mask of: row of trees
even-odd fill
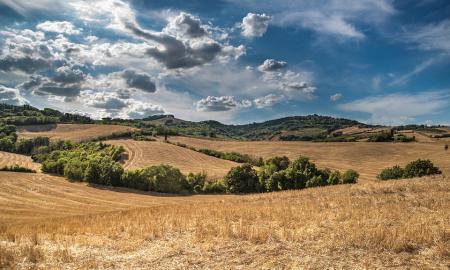
[[[315,164],[311,162],[308,158],[302,156],[291,162],[286,156],[282,157],[274,157],[265,161],[263,166],[258,171],[248,164],[233,168],[227,174],[224,179],[228,190],[233,193],[252,192],[266,192],[295,189],[301,189],[311,187],[330,185],[356,183],[359,175],[355,170],[349,170],[342,174],[338,171],[332,171],[328,169],[318,169]]]
[[[419,159],[409,163],[403,168],[397,165],[393,167],[384,169],[381,172],[378,176],[378,179],[382,180],[397,179],[407,178],[420,177],[428,175],[433,175],[442,173],[439,168],[435,166],[430,160],[423,160]]]

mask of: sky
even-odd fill
[[[0,0],[0,102],[17,105],[28,104],[40,108],[47,107],[94,117],[141,118],[157,114],[172,114],[181,119],[197,121],[212,120],[237,124],[263,121],[287,116],[317,114],[348,118],[372,124],[394,125],[415,123],[422,124],[450,124],[450,0],[316,0],[258,0],[190,0],[101,0],[95,1],[73,0]]]

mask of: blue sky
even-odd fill
[[[382,0],[327,0],[315,1],[289,0],[267,1],[224,0],[210,1],[162,1],[126,0],[72,1],[42,0],[28,1],[0,0],[0,101],[12,104],[30,104],[41,108],[46,107],[90,115],[95,118],[107,117],[140,118],[155,114],[170,113],[180,118],[194,121],[212,119],[228,123],[246,123],[293,115],[318,114],[344,117],[377,124],[405,124],[409,123],[450,124],[450,2],[443,0],[402,1]]]

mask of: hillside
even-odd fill
[[[446,173],[450,175],[450,152],[444,149],[444,142],[423,143],[357,142],[294,142],[272,141],[235,141],[212,139],[195,138],[178,136],[169,137],[170,141],[182,143],[199,149],[204,148],[227,152],[237,152],[263,158],[286,155],[291,159],[295,159],[300,155],[307,156],[321,167],[326,167],[339,170],[350,169],[356,169],[361,175],[361,180],[375,180],[378,173],[384,168],[396,165],[404,165],[409,162],[419,158],[426,159],[430,159],[434,162]]]
[[[0,173],[0,268],[11,269],[107,268],[126,269],[136,268],[175,269],[235,269],[239,268],[278,269],[302,268],[315,269],[340,268],[357,269],[372,268],[391,268],[447,269],[450,254],[448,232],[450,179],[442,177],[364,183],[303,190],[241,196],[220,195],[200,196],[164,196],[148,193],[136,193],[120,188],[105,188],[69,182],[62,178],[40,174]]]
[[[41,136],[49,138],[53,140],[69,140],[77,142],[94,139],[104,136],[132,131],[138,129],[131,127],[118,125],[96,124],[48,124],[44,125],[34,125],[18,126],[17,131],[19,138],[33,138]]]

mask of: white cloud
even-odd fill
[[[335,94],[330,96],[330,100],[334,102],[338,101],[342,96],[342,95],[341,93],[337,93]]]
[[[47,32],[52,32],[70,35],[79,35],[83,29],[79,28],[75,28],[75,27],[72,23],[65,21],[46,21],[42,23],[41,23],[36,26],[36,29],[41,30]]]
[[[243,18],[241,26],[242,30],[242,35],[246,37],[260,37],[264,35],[266,33],[271,17],[265,14],[259,14],[249,13]]]
[[[450,103],[450,91],[432,91],[413,94],[407,94],[399,93],[380,96],[376,96],[368,97],[343,104],[338,105],[341,110],[367,113],[371,115],[371,122],[381,124],[403,124],[415,119],[417,117],[437,113],[442,109],[446,108]]]
[[[267,59],[257,68],[261,71],[275,71],[283,68],[287,66],[287,62],[283,61],[279,61],[272,59]]]
[[[238,101],[232,96],[222,96],[218,97],[212,96],[207,97],[200,100],[196,103],[196,107],[198,111],[205,112],[212,111],[210,112],[228,111],[237,109],[242,108],[247,108],[252,105],[251,101],[247,100]]]
[[[418,48],[422,50],[431,51],[450,52],[450,19],[447,19],[440,22],[419,26],[407,28],[400,41],[404,41],[415,44]]]
[[[279,102],[285,97],[282,95],[268,94],[270,95],[268,95],[254,99],[254,103],[257,108],[261,108],[270,107]]]
[[[258,12],[264,12],[272,14],[273,19],[271,23],[278,26],[285,27],[293,27],[307,29],[311,30],[323,35],[333,36],[345,39],[362,39],[365,37],[361,25],[375,26],[383,22],[396,12],[392,0],[335,0],[313,1],[296,1],[288,0],[266,1],[238,0],[227,0],[230,2]]]

